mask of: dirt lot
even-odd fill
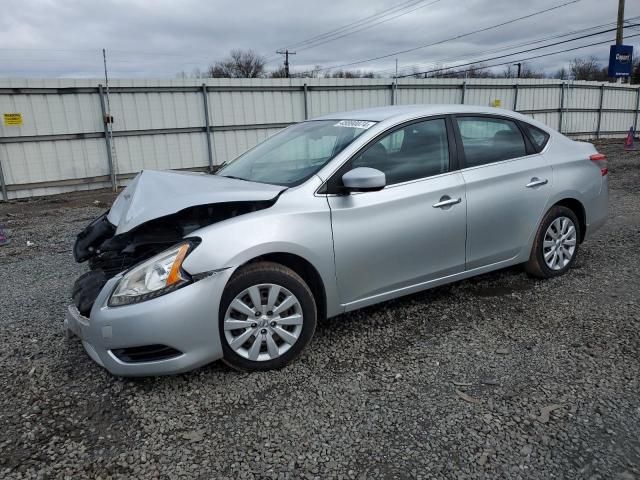
[[[562,278],[541,282],[530,279],[516,267],[324,321],[303,357],[285,370],[260,374],[240,374],[216,363],[184,376],[130,380],[114,378],[88,359],[77,340],[64,341],[61,324],[72,281],[86,268],[73,262],[70,250],[76,232],[108,206],[110,194],[89,193],[0,205],[0,223],[6,226],[13,244],[0,248],[0,473],[2,478],[422,478],[640,478],[640,177],[640,153],[623,153],[620,142],[599,147],[610,156],[611,214],[607,226],[583,245],[575,269]]]

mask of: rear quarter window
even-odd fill
[[[549,139],[550,135],[546,132],[538,128],[526,123],[520,123],[527,134],[536,152],[540,152],[546,145]]]

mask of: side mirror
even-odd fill
[[[381,171],[373,168],[365,167],[358,167],[349,171],[342,176],[343,185],[346,192],[368,192],[382,190],[386,185],[386,175]]]

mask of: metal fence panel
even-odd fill
[[[309,92],[310,116],[319,116],[333,113],[372,107],[377,107],[391,104],[391,96],[392,92],[389,81],[385,84],[372,84],[375,88],[358,89],[350,88],[346,88],[342,85],[338,85],[332,88],[322,88],[316,87]]]
[[[70,141],[48,141],[0,144],[0,157],[6,184],[11,185],[30,184],[44,182],[60,181],[78,178],[84,178],[108,174],[105,145],[103,139],[85,139]]]
[[[444,88],[440,89],[430,88],[406,88],[400,87],[397,91],[398,104],[457,104],[462,103],[462,85],[457,85],[453,88]]]
[[[607,112],[603,112],[601,130],[604,132],[615,132],[626,131],[633,126],[634,120],[634,113]]]
[[[203,167],[207,166],[206,137],[201,133],[146,135],[114,138],[116,155],[114,161],[116,168],[116,173],[120,175],[139,172],[144,169],[185,169]]]
[[[498,99],[502,108],[519,110],[552,127],[582,138],[621,136],[632,126],[638,126],[638,87],[612,84],[535,79],[402,79],[394,86],[393,79],[243,79],[161,80],[113,80],[110,84],[109,105],[114,118],[113,165],[120,186],[143,168],[203,169],[232,159],[289,124],[322,115],[348,110],[396,104],[444,104],[457,103],[491,105]],[[109,186],[111,176],[101,102],[99,80],[61,79],[0,79],[0,113],[22,113],[22,126],[6,126],[0,121],[0,164],[8,199]]]
[[[204,113],[201,92],[150,92],[148,93],[110,93],[110,99],[111,113],[114,118],[113,130],[118,131],[175,128],[204,126]]]
[[[302,91],[243,91],[221,92],[208,92],[209,98],[209,112],[212,126],[243,125],[298,122],[304,120],[304,96]]]
[[[570,134],[575,133],[594,132],[594,136],[597,129],[598,117],[598,112],[565,112],[563,115],[563,132]]]
[[[246,151],[265,139],[279,131],[279,129],[253,129],[249,130],[234,130],[218,132],[214,132],[213,139],[215,154],[215,158],[220,159],[219,163],[233,159]]]
[[[518,91],[518,110],[532,110],[555,109],[559,109],[562,95],[560,83],[556,81],[555,83],[545,87],[546,88],[536,87],[519,86]],[[554,124],[550,124],[555,128]]]
[[[18,112],[22,114],[23,126],[19,127],[10,127],[0,126],[0,136],[22,136],[63,134],[71,132],[80,133],[98,131],[102,129],[102,118],[97,94],[33,94],[27,95],[13,94],[11,95],[0,95],[0,113]]]
[[[636,99],[636,91],[618,89],[614,88],[605,89],[604,103],[603,101],[603,108],[608,109],[625,109],[634,108],[634,104]]]
[[[574,83],[569,83],[566,90],[565,97],[565,107],[571,109],[597,109],[599,105],[600,92],[599,88],[586,88],[578,86]]]

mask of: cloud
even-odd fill
[[[295,44],[402,3],[380,0],[320,1],[280,0],[261,1],[153,0],[3,0],[3,13],[0,17],[0,77],[102,77],[102,48],[106,48],[111,77],[173,77],[179,72],[205,68],[214,61],[223,57],[233,48],[251,48],[271,59],[269,66],[275,68],[281,60],[275,53],[278,48],[290,45],[298,52],[291,59],[293,71],[318,65],[327,66],[353,62],[448,38],[563,3],[559,0],[524,2],[520,0],[443,0],[351,35],[311,48]],[[582,0],[576,4],[492,30],[397,56],[400,66],[429,65],[439,60],[453,58],[472,60],[483,58],[483,52],[511,45],[615,21],[617,10],[616,2]],[[604,62],[608,55],[608,43],[530,62],[532,67],[552,71],[567,63],[575,56],[595,55]],[[394,66],[395,57],[349,67],[370,70],[390,69]],[[524,55],[531,55],[613,38],[611,33]],[[627,1],[626,18],[640,15],[640,6]],[[628,29],[627,34],[640,33],[640,29]],[[639,46],[638,37],[629,42]]]

